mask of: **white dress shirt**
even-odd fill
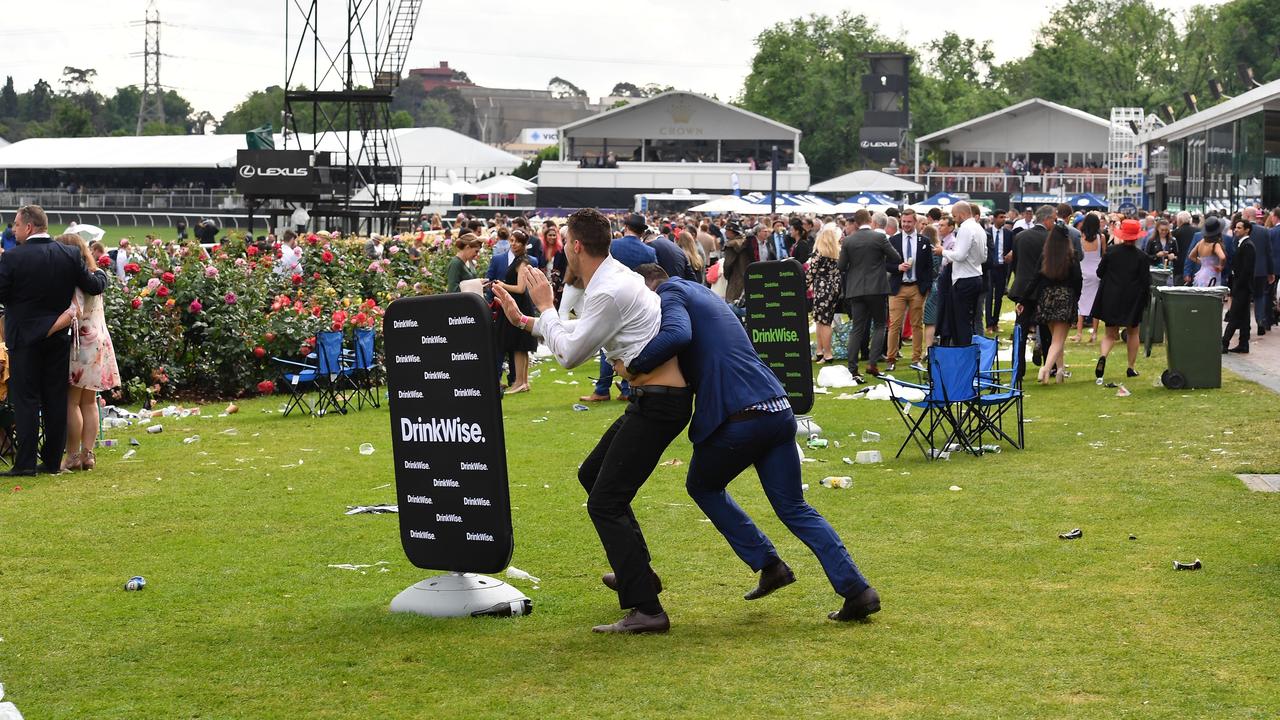
[[[944,260],[952,263],[952,276],[953,284],[960,279],[982,276],[982,265],[986,257],[986,235],[977,221],[971,217],[962,223],[956,232],[956,241],[953,249],[943,249]]]
[[[910,263],[909,269],[903,273],[902,281],[907,283],[916,282],[915,271],[915,256],[917,252],[916,237],[915,233],[902,233],[902,245],[899,249],[904,262]]]
[[[587,360],[603,346],[607,359],[630,363],[658,333],[661,321],[660,298],[649,290],[641,276],[610,256],[603,261],[586,286],[579,320],[567,323],[562,320],[554,307],[549,308],[540,315],[534,325],[534,333],[542,338],[562,366],[572,368]]]

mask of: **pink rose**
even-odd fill
[[[190,304],[188,310],[193,314],[198,314],[202,311],[203,307],[199,300],[195,298]]]
[[[161,283],[160,279],[154,277],[148,280],[147,285],[148,289],[154,292]]]
[[[209,265],[205,267],[204,275],[205,273],[206,278],[215,278],[218,276],[219,272],[216,266],[212,265]]]
[[[227,305],[234,305],[237,300],[237,295],[233,292],[227,292],[225,296],[224,295],[224,300]]]

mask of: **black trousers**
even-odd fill
[[[1014,349],[1014,357],[1025,358],[1025,347],[1030,335],[1037,327],[1036,315],[1037,305],[1034,301],[1023,301],[1023,311],[1016,315],[1015,323],[1021,328],[1020,341]],[[1025,375],[1026,361],[1019,362],[1019,372],[1018,379]]]
[[[972,339],[976,312],[978,308],[978,299],[981,293],[983,282],[981,277],[977,276],[956,280],[952,287],[953,308],[949,316],[953,323],[951,332],[947,334],[949,344],[957,346],[964,346],[972,343]]]
[[[858,361],[861,350],[869,335],[870,342],[867,360],[869,365],[877,364],[885,352],[888,311],[887,295],[865,295],[846,298],[847,309],[852,324],[847,349],[849,370],[853,375],[858,375]]]
[[[687,424],[692,414],[693,397],[691,393],[676,395],[648,395],[633,397],[625,411],[607,430],[579,469],[578,479],[588,494],[587,510],[603,545],[610,566],[617,578],[620,607],[626,609],[657,600],[658,594],[650,565],[651,557],[642,532],[631,507],[631,501],[658,464],[662,453]]]
[[[39,453],[39,459],[47,470],[56,472],[60,467],[66,439],[67,403],[71,341],[70,333],[64,331],[33,344],[10,348],[10,398],[15,411],[16,441],[14,470],[36,470],[38,423],[43,421],[44,441]]]
[[[1227,321],[1222,340],[1223,348],[1227,348],[1234,334],[1238,331],[1239,335],[1238,346],[1245,348],[1249,347],[1251,321],[1250,314],[1250,302],[1252,298],[1251,288],[1247,286],[1237,292],[1233,291],[1231,297],[1231,305],[1226,317]]]
[[[990,291],[986,299],[985,310],[986,328],[993,328],[997,326],[1001,312],[1003,299],[1005,294],[1007,275],[1007,267],[1001,263],[990,268]]]

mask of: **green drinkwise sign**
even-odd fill
[[[807,413],[813,406],[813,383],[808,319],[807,288],[803,267],[793,259],[779,261],[757,262],[748,266],[746,282],[747,329],[759,357],[776,375],[786,391],[793,409],[798,414]]]

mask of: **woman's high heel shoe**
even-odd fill
[[[93,470],[96,464],[96,458],[93,451],[85,451],[82,456],[81,465],[81,469],[88,471]]]
[[[83,463],[81,459],[80,453],[69,453],[61,468],[64,471],[75,471],[83,469]]]

